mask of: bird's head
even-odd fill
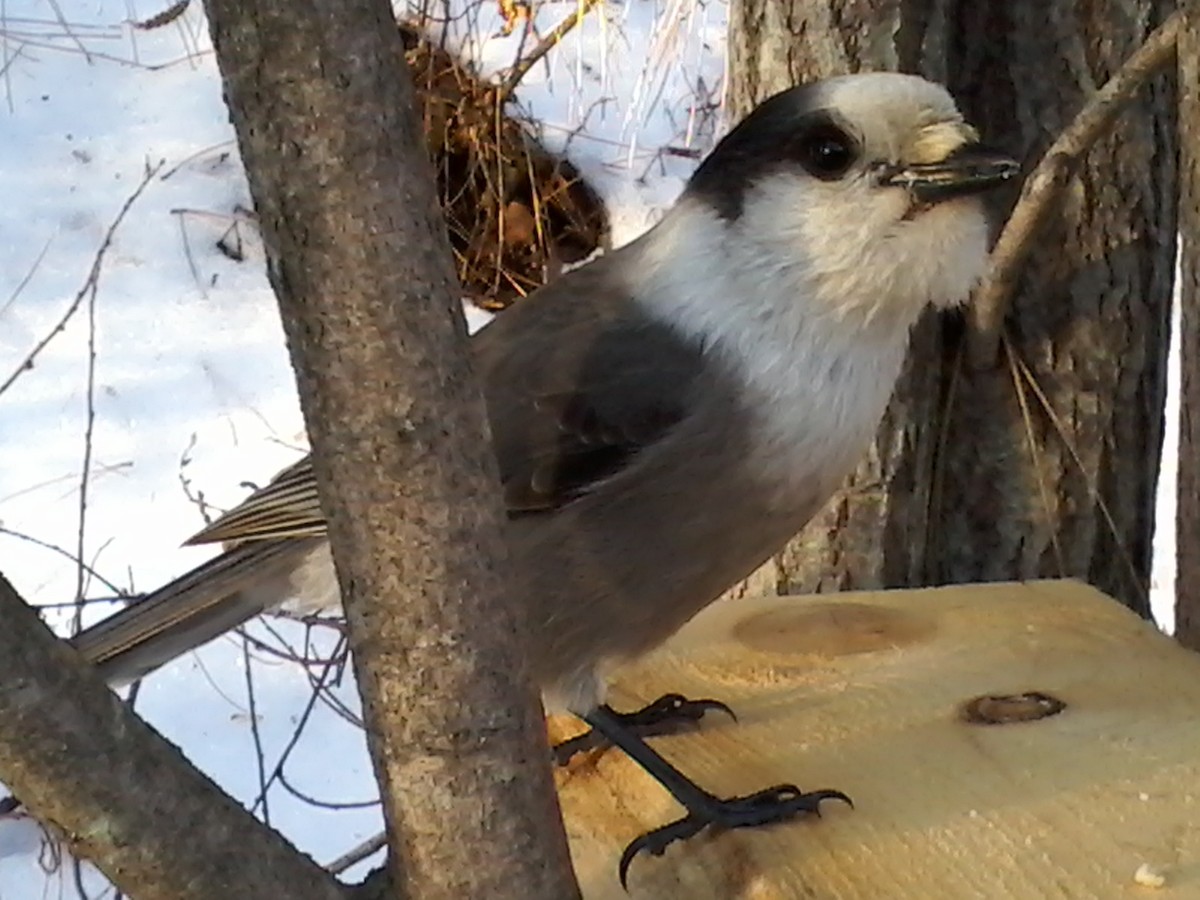
[[[822,308],[810,310],[861,321],[893,318],[909,323],[926,303],[944,307],[965,300],[986,266],[988,228],[979,194],[1016,176],[1020,167],[1010,156],[985,147],[944,88],[917,76],[879,72],[838,77],[786,90],[765,101],[726,135],[695,172],[678,209],[686,216],[709,217],[722,232],[727,264],[758,272],[764,280],[802,274],[807,302]]]

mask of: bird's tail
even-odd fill
[[[202,645],[263,612],[270,601],[265,592],[254,588],[273,578],[284,577],[321,539],[302,539],[247,541],[189,572],[76,635],[69,642],[98,669],[109,684],[115,687],[134,681],[183,654]]]

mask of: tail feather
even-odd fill
[[[79,633],[70,641],[85,658],[96,666],[110,686],[123,686],[253,618],[285,597],[266,598],[262,590],[247,590],[271,578],[285,576],[321,539],[304,539],[253,541],[241,544],[136,601],[124,609]]]

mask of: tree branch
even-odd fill
[[[60,831],[74,854],[89,859],[127,894],[142,900],[205,900],[218,896],[255,898],[280,897],[308,900],[344,900],[347,890],[279,835],[254,818],[185,760],[181,753],[135,715],[65,643],[59,641],[0,574],[0,772],[0,777],[39,819]]]
[[[466,329],[446,231],[436,203],[434,174],[421,136],[401,40],[388,0],[207,0],[206,5],[227,98],[260,223],[313,449],[314,468],[344,602],[372,760],[381,788],[393,885],[414,900],[561,900],[578,895],[555,796],[541,707],[525,664],[525,623],[507,582],[500,480],[480,390],[467,355]]]
[[[94,257],[87,278],[52,329],[29,351],[21,362],[0,384],[0,396],[6,391],[25,373],[32,370],[37,358],[53,339],[63,332],[86,298],[97,290],[106,255],[112,244],[117,230],[130,210],[163,166],[161,161],[152,167],[147,168],[140,183],[127,198],[106,231],[103,239]]]
[[[998,350],[1000,332],[1024,264],[1044,223],[1072,177],[1080,160],[1108,129],[1115,118],[1151,77],[1170,64],[1174,57],[1182,16],[1178,11],[1168,17],[1129,58],[1117,73],[1100,89],[1052,144],[1025,182],[1020,196],[992,251],[988,274],[976,292],[969,311],[971,321],[969,354],[973,366],[984,368],[993,366]]]
[[[580,0],[577,9],[565,18],[547,34],[525,55],[515,63],[505,77],[497,92],[497,104],[501,105],[508,101],[521,81],[537,62],[558,45],[565,36],[583,20],[599,0]]]

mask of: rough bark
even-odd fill
[[[931,484],[927,476],[936,448],[937,432],[926,426],[937,419],[940,395],[941,324],[930,315],[914,330],[909,361],[876,440],[859,467],[823,512],[752,580],[769,581],[781,592],[806,593],[861,588],[920,584],[923,553],[918,543],[926,534]],[[917,71],[944,81],[930,70],[942,62],[940,52],[924,52],[906,36],[913,31],[916,5],[898,0],[743,0],[732,4],[729,40],[730,115],[738,118],[768,95],[797,83],[863,70]]]
[[[1011,352],[971,367],[964,358],[968,324],[964,316],[929,317],[916,331],[907,373],[867,458],[828,509],[777,558],[769,573],[781,590],[804,591],[1068,576],[1084,578],[1146,614],[1154,501],[1161,436],[1175,228],[1175,154],[1173,78],[1158,78],[1085,158],[1064,202],[1031,260],[1008,321]],[[961,0],[742,0],[731,29],[731,95],[742,108],[795,76],[884,68],[913,71],[946,83],[989,141],[1031,162],[1170,9],[1162,0],[985,4]],[[1055,412],[1051,417],[1015,371],[1024,364]],[[760,31],[782,23],[794,37],[759,48]],[[1014,196],[996,198],[998,214],[1006,211]]]
[[[284,0],[210,0],[206,3],[225,88],[268,252],[268,272],[277,294],[314,452],[315,469],[347,611],[371,754],[383,795],[393,884],[410,898],[563,898],[577,895],[551,778],[541,708],[522,659],[523,636],[506,585],[498,479],[479,390],[465,353],[466,333],[447,240],[435,204],[433,173],[417,131],[410,77],[401,64],[400,38],[387,0],[319,0],[298,6]]]
[[[1177,542],[1176,637],[1187,646],[1200,651],[1200,0],[1192,0],[1184,5],[1187,16],[1178,51],[1180,97],[1179,118],[1181,194],[1180,221],[1182,244],[1180,257],[1182,322],[1180,336],[1180,352],[1182,369],[1178,465],[1176,538]]]
[[[127,895],[143,900],[207,900],[214,897],[272,898],[284,896],[298,900],[341,900],[347,893],[328,873],[255,818],[186,761],[182,754],[133,713],[65,643],[59,642],[0,575],[0,741],[0,778],[39,820],[56,829],[76,856],[90,860]]]

